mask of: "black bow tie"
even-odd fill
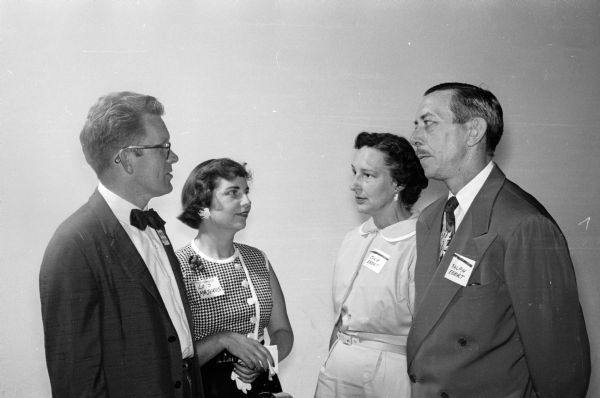
[[[157,212],[152,209],[145,211],[140,210],[136,209],[132,209],[130,215],[130,224],[135,227],[143,231],[149,226],[155,229],[162,229],[165,223],[165,221],[161,219]]]

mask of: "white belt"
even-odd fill
[[[377,341],[375,340],[367,339],[338,331],[337,333],[337,337],[343,344],[348,345],[358,344],[363,346],[381,351],[386,351],[406,355],[406,345],[399,345]]]

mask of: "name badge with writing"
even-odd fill
[[[363,266],[371,270],[376,273],[379,273],[390,257],[389,255],[377,249],[371,250],[363,262]]]
[[[475,261],[459,254],[455,253],[448,268],[444,277],[449,280],[462,286],[466,286],[469,279],[471,275]]]
[[[201,299],[206,299],[221,296],[225,294],[223,289],[219,281],[218,277],[214,276],[209,278],[201,279],[196,282],[196,289]]]
[[[155,231],[158,235],[161,241],[164,246],[169,246],[170,244],[170,242],[164,231],[161,229],[159,229]]]

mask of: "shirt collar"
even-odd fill
[[[490,161],[484,168],[455,195],[458,201],[462,214],[466,213],[471,205],[474,199],[481,189],[489,176],[494,166],[494,162]],[[449,199],[452,195],[449,191],[448,197]]]
[[[359,227],[358,232],[364,236],[373,233],[380,232],[383,239],[389,242],[395,242],[409,238],[415,234],[416,223],[418,218],[418,214],[416,211],[410,218],[393,224],[380,230],[375,226],[373,218],[370,218]]]
[[[111,191],[100,182],[98,182],[98,191],[102,196],[118,220],[123,223],[130,224],[130,214],[132,209],[139,209],[139,208]],[[147,210],[147,205],[146,208],[140,210]]]

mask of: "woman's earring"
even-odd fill
[[[394,195],[393,199],[396,203],[397,202],[399,198],[399,194],[397,191]]]
[[[200,218],[204,220],[204,219],[208,219],[210,216],[210,212],[209,208],[203,208],[197,212]]]

